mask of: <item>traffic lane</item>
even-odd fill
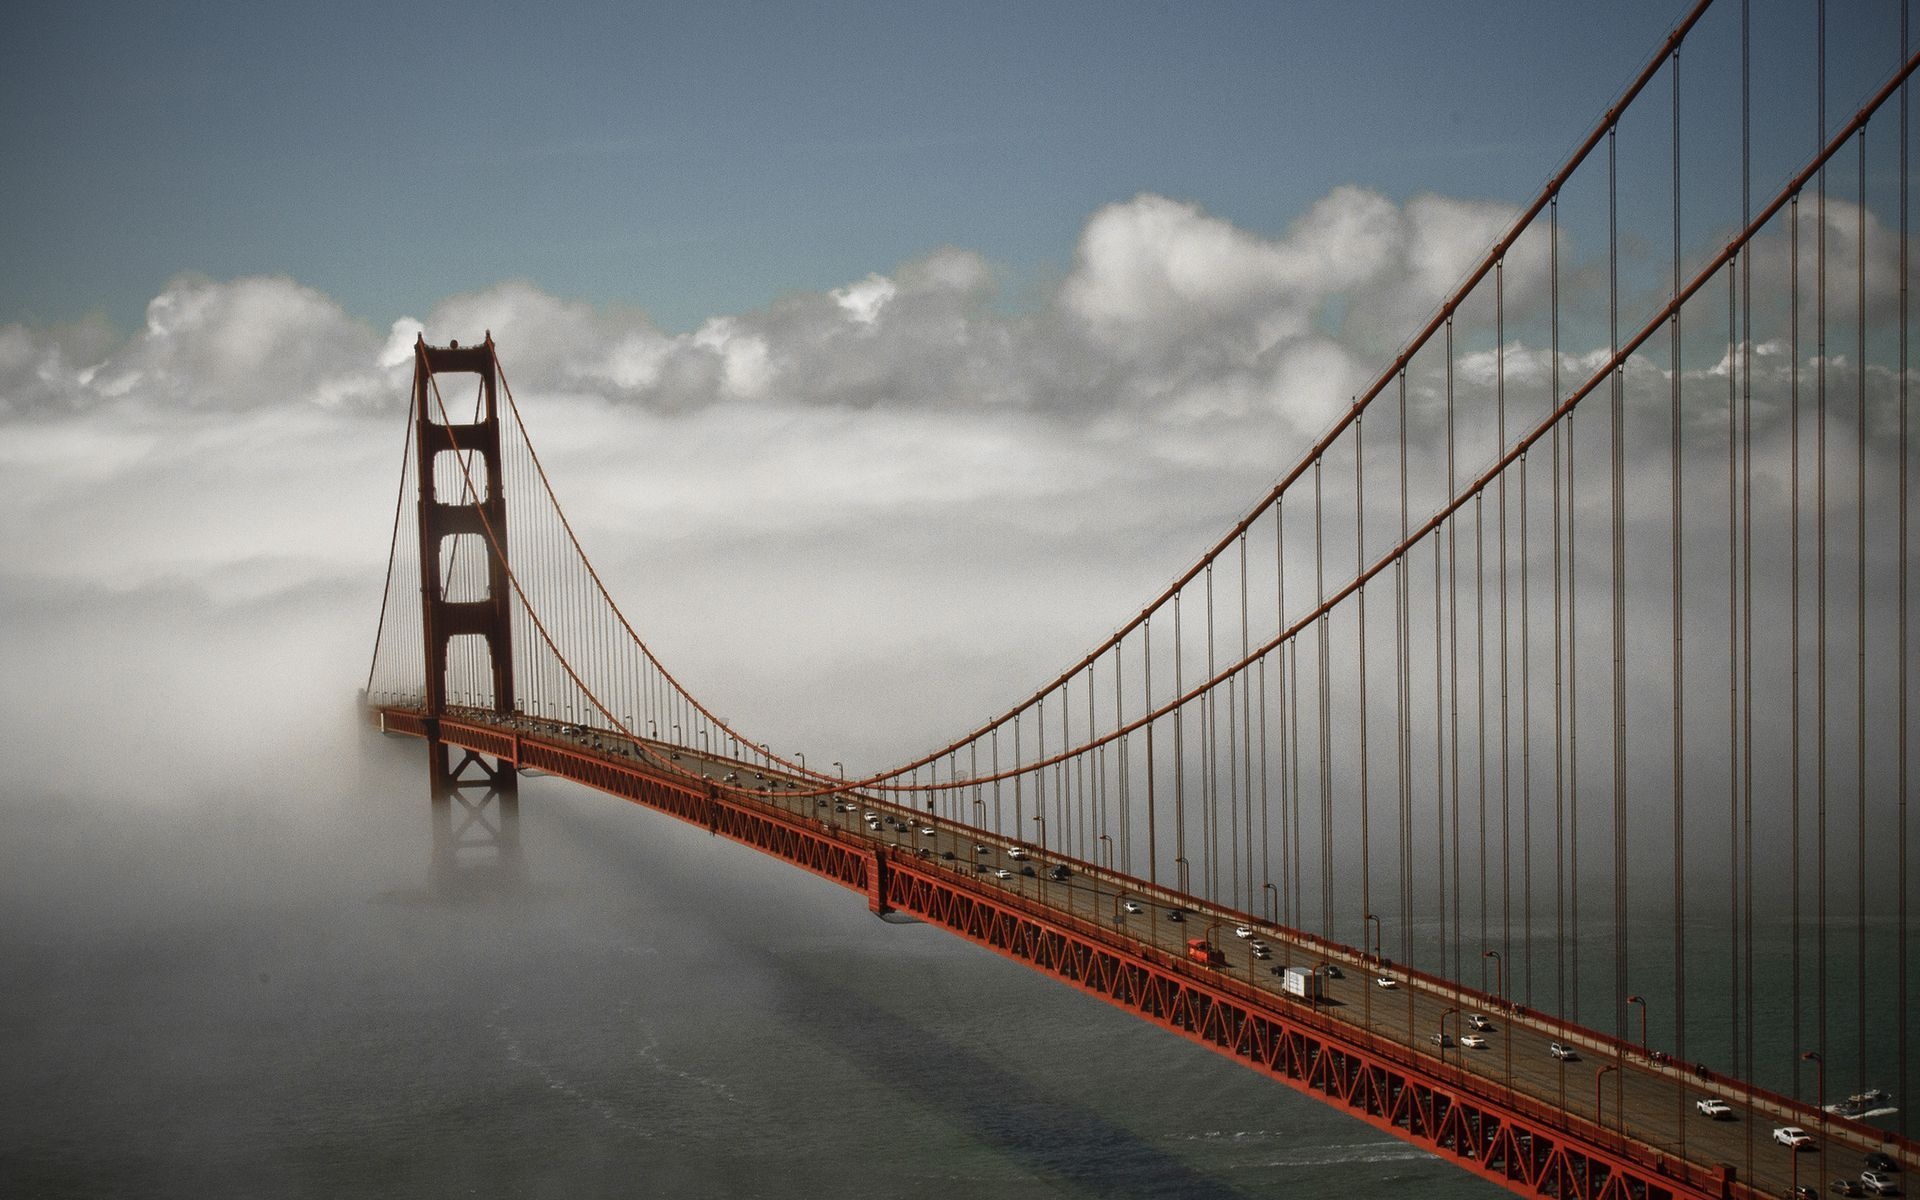
[[[1341,979],[1324,980],[1328,1002],[1318,1006],[1325,1016],[1397,1041],[1418,1053],[1619,1130],[1623,1112],[1625,1134],[1637,1142],[1696,1161],[1727,1161],[1745,1165],[1751,1142],[1754,1184],[1782,1188],[1792,1180],[1797,1156],[1802,1181],[1819,1185],[1837,1174],[1855,1179],[1865,1166],[1865,1151],[1810,1130],[1817,1148],[1796,1153],[1772,1140],[1773,1118],[1742,1107],[1737,1090],[1722,1091],[1646,1063],[1612,1057],[1559,1062],[1547,1050],[1555,1035],[1499,1012],[1487,1049],[1435,1048],[1429,1039],[1442,1028],[1457,1040],[1468,1008],[1458,995],[1404,982],[1393,989],[1376,989],[1372,974],[1347,964]],[[1010,879],[987,876],[1021,894],[1096,922],[1117,916],[1128,934],[1178,958],[1185,956],[1188,936],[1205,937],[1227,955],[1222,973],[1283,997],[1271,967],[1311,956],[1308,947],[1269,927],[1254,926],[1277,952],[1273,960],[1256,959],[1246,941],[1218,935],[1237,919],[1196,907],[1185,922],[1166,921],[1167,905],[1143,897],[1141,914],[1126,914],[1118,907],[1131,892],[1120,885],[1077,877],[1064,883],[1045,878],[1050,859],[1035,853],[1022,860],[1006,858],[1007,841],[953,822],[921,817],[907,809],[856,803],[849,807],[793,793],[814,783],[756,770],[747,791],[797,815],[810,816],[864,838],[938,860],[974,875],[1008,868]],[[747,765],[714,756],[636,744],[629,753],[653,752],[692,774],[718,779]],[[1732,1122],[1698,1116],[1693,1101],[1714,1094],[1737,1110]],[[892,814],[896,825],[879,832],[864,828],[867,810]],[[587,735],[567,739],[605,752],[605,743]],[[1590,1063],[1595,1073],[1613,1067],[1596,1081],[1582,1069]],[[991,847],[988,855],[974,853],[976,841]],[[932,838],[920,832],[923,823],[934,826]]]

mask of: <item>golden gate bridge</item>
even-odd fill
[[[438,875],[517,867],[519,774],[543,771],[681,818],[860,892],[875,914],[937,925],[1234,1059],[1515,1192],[1559,1198],[1790,1195],[1844,1177],[1875,1186],[1920,1162],[1910,1135],[1910,437],[1908,391],[1908,81],[1915,67],[1902,6],[1899,65],[1854,107],[1828,114],[1824,7],[1806,65],[1815,82],[1802,136],[1756,120],[1749,11],[1702,0],[1440,306],[1268,492],[1139,613],[1028,696],[947,743],[860,779],[783,756],[718,716],[657,659],[601,581],[535,452],[494,342],[416,344],[410,420],[367,706],[382,731],[426,739]],[[1755,137],[1802,146],[1783,179],[1755,180]],[[1650,1043],[1650,1008],[1671,1040]]]

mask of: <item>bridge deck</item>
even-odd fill
[[[1259,1069],[1525,1195],[1596,1197],[1783,1195],[1796,1181],[1821,1191],[1836,1176],[1859,1177],[1867,1152],[1880,1149],[1911,1169],[1916,1147],[1888,1133],[1730,1080],[1704,1078],[1682,1064],[1652,1061],[1639,1048],[1335,944],[1031,846],[1016,860],[1007,838],[866,796],[824,796],[817,784],[718,756],[539,719],[464,712],[437,722],[441,740],[607,791],[708,827],[866,894],[875,911],[903,910],[1026,963]],[[1277,968],[1329,963],[1341,972],[1314,1003],[1283,994]],[[386,708],[373,713],[384,731],[426,737],[430,724],[416,711]],[[1433,1045],[1434,1034],[1460,1037],[1472,1012],[1491,1020],[1484,1049]],[[1205,967],[1186,958],[1190,937],[1206,937],[1226,955],[1223,966]],[[1815,1137],[1812,1148],[1794,1152],[1773,1141],[1775,1126],[1798,1124]],[[1695,1100],[1715,1095],[1733,1107],[1732,1120],[1713,1120],[1697,1112]],[[1244,924],[1271,948],[1262,960],[1234,930]],[[1567,1061],[1548,1052],[1556,1041],[1578,1055]],[[1072,872],[1064,883],[1047,877],[1055,864]],[[868,827],[868,812],[883,816],[878,832]]]

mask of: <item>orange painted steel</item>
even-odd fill
[[[971,874],[879,844],[635,755],[589,749],[537,728],[515,729],[452,717],[435,720],[406,709],[377,709],[373,715],[382,731],[438,740],[577,782],[667,814],[786,861],[866,896],[872,911],[909,914],[1178,1034],[1518,1194],[1567,1200],[1667,1200],[1756,1196],[1726,1168],[1702,1166],[1629,1141],[1586,1120],[1466,1071],[1424,1061],[1399,1044],[1327,1017],[1064,911],[978,884]]]

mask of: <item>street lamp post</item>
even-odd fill
[[[802,771],[807,771],[805,753],[796,751],[795,753],[799,765]]]
[[[1372,924],[1374,933],[1373,954],[1376,964],[1382,962],[1381,949],[1381,922],[1379,917],[1374,914],[1368,913],[1364,915],[1363,920]]]
[[[1449,1007],[1441,1014],[1439,1022],[1439,1032],[1440,1040],[1439,1047],[1441,1060],[1445,1062],[1445,1053],[1447,1046],[1447,1038],[1446,1023],[1448,1016],[1457,1016],[1460,1010],[1456,1007]],[[1458,1025],[1456,1020],[1456,1030]]]
[[[1267,897],[1266,904],[1266,910],[1269,922],[1275,925],[1279,925],[1278,910],[1278,891],[1274,884],[1266,881],[1263,885],[1263,890]]]
[[[1114,856],[1113,840],[1111,835],[1103,833],[1098,836],[1098,840],[1104,844],[1106,856],[1106,864],[1109,871],[1114,870]]]
[[[1183,856],[1177,856],[1175,860],[1178,869],[1179,889],[1183,897],[1189,895],[1188,881],[1189,865],[1188,860]]]
[[[654,719],[650,718],[646,721],[649,731],[649,736],[656,741],[658,740],[657,723]]]
[[[1496,981],[1495,994],[1496,1000],[1501,1008],[1505,1009],[1506,1005],[1504,994],[1504,964],[1500,951],[1489,949],[1483,951],[1483,959],[1492,958],[1496,966]]]
[[[1601,1065],[1596,1071],[1595,1080],[1596,1093],[1595,1114],[1595,1123],[1604,1130],[1605,1126],[1602,1117],[1602,1080],[1606,1074],[1618,1069],[1616,1064]]]
[[[1814,1062],[1816,1070],[1816,1105],[1820,1112],[1820,1119],[1823,1125],[1826,1123],[1826,1111],[1824,1103],[1824,1064],[1821,1055],[1815,1051],[1806,1051],[1801,1054],[1802,1060]]]
[[[1635,1005],[1639,1006],[1640,1024],[1640,1045],[1644,1057],[1648,1051],[1647,1022],[1647,1006],[1644,997],[1637,995],[1631,995],[1626,998],[1627,1005]]]

